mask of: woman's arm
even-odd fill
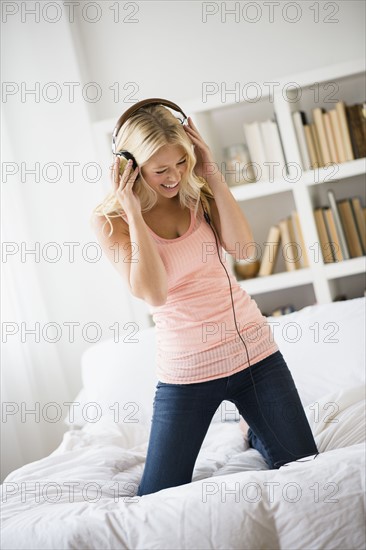
[[[163,305],[166,301],[167,297],[167,275],[166,270],[155,243],[141,214],[136,212],[129,220],[130,241],[137,246],[137,253],[133,256],[138,260],[131,263],[130,274],[130,280],[136,296],[142,298],[153,306]]]
[[[165,267],[158,252],[155,242],[149,232],[141,213],[137,212],[128,216],[129,225],[121,218],[111,218],[113,232],[110,237],[103,231],[104,217],[95,215],[92,221],[92,225],[102,249],[108,258],[127,283],[130,291],[136,297],[142,299],[153,306],[163,305],[166,301],[167,295],[167,276]]]
[[[213,220],[213,224],[219,235],[223,248],[237,260],[247,258],[246,249],[247,244],[254,241],[253,235],[249,224],[227,185],[226,181],[219,169],[212,156],[212,153],[193,123],[192,119],[188,116],[188,125],[183,126],[191,140],[194,146],[197,161],[194,170],[198,176],[203,177],[209,185],[214,195],[214,200],[209,198],[209,202]]]
[[[213,225],[217,231],[224,249],[237,260],[247,258],[247,244],[254,241],[254,237],[248,222],[245,217],[237,202],[230,191],[221,173],[219,172],[213,176],[206,176],[206,179],[214,195],[214,199],[209,199],[210,209],[211,209]]]

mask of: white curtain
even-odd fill
[[[1,396],[2,402],[1,437],[1,482],[8,473],[24,464],[41,458],[56,448],[61,441],[66,427],[63,421],[68,406],[62,405],[70,394],[56,345],[46,341],[41,337],[39,342],[29,333],[23,339],[24,329],[31,330],[35,328],[37,321],[41,327],[51,321],[48,316],[37,271],[37,263],[30,256],[23,262],[20,255],[21,242],[25,246],[32,247],[27,221],[27,206],[24,202],[22,188],[27,184],[21,182],[20,178],[11,177],[6,181],[2,180],[2,262],[1,311],[2,325],[2,341]],[[2,117],[2,163],[13,162],[14,156],[4,113]],[[14,246],[18,251],[12,255],[6,254]],[[9,335],[9,330],[16,332]]]

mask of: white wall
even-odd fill
[[[89,263],[81,257],[80,248],[95,238],[88,224],[91,210],[103,196],[101,181],[91,183],[82,179],[81,167],[90,162],[98,162],[97,149],[92,137],[91,123],[111,117],[117,119],[128,106],[127,96],[135,85],[137,92],[130,98],[132,102],[148,97],[165,97],[184,105],[184,100],[200,97],[203,82],[226,83],[229,89],[237,82],[267,81],[313,68],[361,57],[363,53],[365,6],[363,1],[337,2],[319,2],[320,22],[314,22],[314,11],[309,10],[312,2],[281,2],[275,7],[274,22],[269,22],[269,8],[262,2],[253,2],[246,18],[255,18],[255,7],[263,9],[256,24],[244,20],[243,11],[250,3],[240,2],[241,17],[237,23],[232,15],[222,22],[220,11],[203,22],[202,12],[206,2],[120,2],[120,22],[114,23],[111,8],[116,2],[96,2],[102,12],[99,22],[92,23],[82,18],[81,10],[89,2],[82,2],[75,10],[75,22],[70,22],[62,2],[57,2],[62,15],[60,21],[51,24],[42,17],[38,23],[30,14],[21,22],[21,7],[34,8],[34,2],[17,2],[19,12],[3,20],[2,82],[12,82],[32,88],[38,81],[42,89],[47,82],[57,82],[63,91],[59,102],[49,103],[41,97],[38,104],[31,95],[22,102],[19,94],[3,99],[3,108],[9,130],[10,145],[17,163],[25,162],[31,168],[37,160],[43,166],[49,162],[56,162],[62,167],[62,177],[56,184],[42,180],[36,184],[30,175],[24,183],[13,177],[11,183],[21,186],[29,231],[26,238],[28,244],[58,242],[64,256],[57,264],[41,261],[37,267],[50,318],[61,324],[67,320],[84,324],[95,320],[102,326],[102,339],[112,336],[108,327],[115,322],[138,321],[144,329],[144,320],[133,319],[130,302],[122,282],[107,260]],[[64,365],[71,401],[81,386],[80,359],[82,351],[91,345],[82,338],[78,328],[75,343],[70,343],[65,336],[55,345]],[[68,100],[66,82],[84,83],[95,81],[102,89],[102,98],[94,104],[83,100],[78,86],[74,104]],[[78,162],[75,181],[70,182],[64,162]],[[68,260],[65,242],[77,242],[75,263]],[[116,82],[120,83],[121,99],[115,103],[110,88]],[[291,23],[284,19],[282,8],[288,19],[295,17],[295,7],[301,15],[299,22]],[[224,3],[211,1],[210,9],[219,9]],[[103,166],[103,179],[108,178],[108,166]],[[325,17],[337,19],[336,23],[324,22]],[[86,14],[90,19],[96,13],[91,9]],[[130,15],[136,22],[122,21]],[[227,8],[233,8],[236,2],[227,2]],[[332,17],[332,5],[337,11]]]
[[[167,97],[175,101],[200,97],[203,82],[226,82],[229,89],[235,82],[264,81],[355,58],[364,56],[364,32],[365,6],[363,1],[312,2],[308,1],[201,2],[197,1],[179,2],[157,1],[136,2],[138,10],[135,14],[132,7],[120,10],[121,20],[119,24],[113,24],[112,12],[109,8],[113,2],[103,2],[101,20],[94,25],[80,17],[78,21],[78,31],[81,39],[83,59],[88,80],[99,82],[105,92],[103,100],[97,103],[93,112],[94,121],[119,115],[126,106],[114,103],[108,87],[118,81],[121,86],[132,81],[138,84],[139,89],[132,101],[149,97]],[[228,11],[237,4],[240,17],[236,23],[235,15],[225,14],[225,4]],[[207,16],[207,23],[203,22],[205,11],[218,9],[217,15]],[[319,22],[315,22],[316,16],[311,6],[319,3]],[[121,91],[122,100],[133,88]],[[298,17],[299,21],[295,23],[285,21]],[[269,21],[271,9],[274,14],[273,22]],[[128,19],[137,19],[137,23],[130,23]],[[332,24],[326,20],[339,20]],[[256,23],[247,22],[259,18]]]

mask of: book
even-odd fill
[[[297,111],[292,113],[293,121],[294,126],[298,145],[300,153],[301,162],[302,166],[301,166],[304,171],[309,170],[312,168],[310,157],[308,150],[306,137],[305,134],[305,127],[307,123],[306,115],[304,111]]]
[[[366,224],[365,217],[363,214],[362,208],[361,201],[359,197],[351,197],[351,203],[353,208],[354,216],[356,220],[356,224],[358,229],[359,236],[363,249],[363,254],[366,254]]]
[[[280,145],[280,150],[282,151],[282,155],[283,155],[286,173],[288,176],[289,174],[289,170],[287,165],[287,161],[283,141],[281,136],[281,132],[279,130],[279,124],[278,124],[276,112],[274,110],[273,117],[275,123],[276,123]]]
[[[316,152],[315,145],[312,133],[311,126],[309,125],[304,125],[304,131],[306,143],[309,155],[310,161],[310,168],[313,169],[319,167],[319,163]]]
[[[269,230],[267,238],[264,244],[264,249],[258,276],[266,276],[272,274],[274,270],[274,266],[278,255],[279,246],[280,242],[280,231],[278,225],[272,225]]]
[[[254,122],[252,123],[244,123],[243,126],[245,137],[248,148],[253,170],[257,181],[268,181],[269,177],[268,167],[263,164],[266,162],[265,152],[261,134],[259,122]]]
[[[281,242],[282,253],[285,261],[286,271],[292,271],[296,270],[297,254],[297,249],[292,240],[290,234],[289,223],[290,217],[287,217],[280,220],[279,223]]]
[[[292,215],[287,218],[287,222],[290,241],[293,246],[293,259],[296,269],[301,269],[302,265],[301,259],[303,254],[303,250],[299,241],[296,236],[295,228],[293,223]]]
[[[332,248],[332,253],[335,261],[342,261],[344,258],[337,231],[333,216],[333,213],[331,207],[323,207],[323,212],[325,223],[329,237],[329,241]]]
[[[329,144],[330,162],[335,163],[339,163],[339,159],[337,150],[336,145],[335,137],[333,131],[332,125],[331,124],[330,115],[327,111],[323,115],[323,119],[324,123],[325,131],[328,143]]]
[[[344,146],[346,157],[346,161],[354,160],[354,158],[351,141],[347,120],[345,105],[344,101],[338,101],[335,106],[341,131],[342,139]]]
[[[339,161],[340,164],[346,161],[346,155],[342,137],[340,124],[339,122],[338,115],[335,109],[331,109],[329,112],[333,134],[335,139],[337,152]]]
[[[350,199],[344,199],[342,200],[338,200],[337,203],[341,220],[342,226],[344,230],[346,240],[350,255],[351,258],[358,257],[363,255],[362,244],[359,238],[358,232],[355,219],[353,215]]]
[[[285,315],[291,313],[295,311],[295,306],[292,304],[287,304],[289,305],[282,306],[277,308],[271,312],[270,316],[275,317],[277,317]]]
[[[275,179],[280,179],[285,171],[285,161],[279,136],[278,128],[276,122],[271,120],[267,120],[259,123],[266,162],[274,164],[265,167],[268,169],[268,178],[271,182]]]
[[[323,115],[326,111],[322,108],[318,107],[312,110],[315,128],[318,138],[322,161],[322,165],[328,165],[332,162],[329,148],[329,144],[327,139],[324,122]]]
[[[342,253],[342,259],[349,259],[350,255],[345,234],[344,230],[342,225],[337,203],[333,190],[327,190],[328,199],[329,201],[334,223],[335,225],[338,238]]]
[[[311,130],[317,158],[317,166],[319,167],[324,166],[324,164],[320,147],[319,139],[315,124],[313,122],[310,126]]]
[[[306,249],[301,228],[298,212],[293,210],[291,213],[292,224],[294,229],[295,237],[295,241],[299,244],[300,248],[301,255],[300,260],[300,267],[309,267],[309,263]]]
[[[359,109],[361,124],[362,131],[364,140],[366,141],[366,102],[359,104]]]
[[[354,105],[345,107],[346,111],[346,115],[349,128],[350,136],[352,145],[353,153],[355,159],[362,158],[366,156],[366,138],[363,132],[362,109],[362,104],[356,104]]]
[[[317,207],[314,211],[314,217],[318,235],[319,237],[319,243],[323,258],[324,263],[331,263],[335,261],[335,257],[333,251],[334,246],[331,246],[331,238],[328,232],[325,217],[324,209],[328,207]]]

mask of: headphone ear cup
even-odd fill
[[[124,158],[128,161],[128,160],[132,160],[132,167],[134,171],[137,167],[138,166],[136,161],[132,154],[125,150],[122,150],[115,154],[117,155]]]

